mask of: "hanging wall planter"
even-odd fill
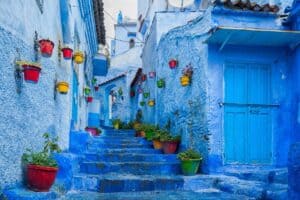
[[[150,93],[148,92],[144,92],[143,95],[144,98],[148,98],[150,95]]]
[[[140,106],[145,106],[145,102],[143,101],[141,101],[140,104]]]
[[[27,82],[37,83],[38,82],[41,70],[40,64],[36,63],[26,62],[24,62],[21,64],[23,69],[24,75],[24,80]]]
[[[148,101],[148,106],[153,107],[155,105],[155,101],[156,100],[152,99]]]
[[[164,88],[165,86],[165,80],[163,79],[159,79],[157,82],[157,87],[160,88]]]
[[[95,78],[92,79],[92,83],[94,86],[97,82],[97,79]]]
[[[147,79],[147,76],[148,75],[144,74],[141,76],[141,79],[144,83]]]
[[[140,86],[137,90],[138,93],[141,94],[143,93],[143,90]]]
[[[180,81],[182,86],[184,86],[184,87],[189,85],[190,83],[190,77],[185,75],[184,74],[181,78],[180,76]]]
[[[97,85],[98,86],[94,86],[94,90],[97,91],[99,90],[99,86]]]
[[[169,65],[170,69],[175,69],[178,65],[178,61],[176,59],[172,59],[169,61]]]
[[[88,96],[86,99],[87,102],[90,103],[93,101],[93,97],[92,96]]]
[[[84,62],[84,53],[80,51],[76,51],[74,54],[74,61],[76,64],[80,64]]]
[[[193,66],[192,68],[191,64],[187,65],[182,71],[182,77],[180,79],[181,85],[184,87],[190,85],[191,80],[193,73]]]
[[[64,59],[68,60],[72,59],[73,54],[73,50],[72,49],[68,47],[63,47],[65,48],[62,48],[61,52],[62,50],[63,54]]]
[[[134,97],[135,96],[135,92],[136,91],[132,90],[130,92],[130,97]]]
[[[53,51],[54,45],[54,44],[51,40],[47,39],[43,39],[39,41],[40,49],[42,56],[47,57],[51,57]]]
[[[152,71],[150,72],[149,73],[149,77],[151,78],[155,78],[156,74],[156,72]]]
[[[62,94],[67,94],[69,89],[69,84],[66,82],[58,82],[56,86],[58,92]]]
[[[85,87],[84,90],[84,94],[87,96],[90,94],[91,90],[89,87]]]

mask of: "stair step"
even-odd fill
[[[80,190],[95,191],[103,193],[124,192],[144,191],[165,190],[175,190],[182,189],[183,185],[183,178],[179,176],[172,176],[150,175],[134,175],[114,173],[99,175],[91,175],[83,174],[75,175],[73,181],[73,188],[76,190]]]
[[[108,136],[122,136],[135,137],[135,131],[133,130],[104,130],[103,135]]]
[[[288,199],[288,185],[286,184],[271,184],[267,186],[266,193],[266,199]]]
[[[3,199],[10,200],[53,200],[58,198],[57,192],[56,194],[54,191],[44,192],[35,192],[22,187],[17,187],[19,188],[15,188],[6,190],[3,191]],[[0,197],[1,199],[1,195]]]
[[[87,152],[88,153],[112,153],[117,154],[124,153],[133,153],[150,154],[162,154],[162,151],[160,150],[151,149],[143,148],[136,148],[120,149],[109,149],[93,148],[89,148]]]
[[[152,147],[152,145],[148,144],[112,144],[114,143],[110,144],[108,143],[104,144],[90,143],[92,144],[88,144],[88,149],[98,148],[105,149],[118,149],[123,148],[121,149],[136,148],[143,148],[147,149],[148,147],[148,149]]]
[[[178,161],[178,160],[175,154],[147,154],[127,153],[124,154],[122,153],[115,154],[117,153],[97,153],[99,154],[93,153],[86,153],[85,156],[85,161],[94,161],[113,162],[138,162],[136,161],[145,162],[174,162]]]
[[[125,200],[123,199],[130,200],[217,200],[249,200],[253,198],[251,198],[240,195],[234,194],[230,194],[223,192],[215,190],[207,190],[203,190],[198,192],[177,190],[175,191],[162,191],[140,192],[131,192],[109,193],[86,192],[74,191],[70,192],[65,196],[59,199],[62,200],[97,200],[101,199],[106,200]]]
[[[175,162],[171,163],[167,162],[115,162],[111,163],[105,162],[84,162],[80,164],[80,172],[84,173],[93,174],[101,174],[114,172],[123,173],[128,173],[138,175],[142,175],[146,174],[153,175],[157,174],[158,175],[172,175],[179,174],[180,172],[180,166],[179,162]]]
[[[92,138],[94,139],[90,141],[90,143],[101,144],[108,144],[106,143],[113,144],[147,144],[151,145],[153,143],[151,142],[141,138],[129,138],[131,139],[126,138],[124,139],[116,137],[112,137],[102,136],[104,137]]]

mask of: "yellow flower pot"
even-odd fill
[[[160,140],[159,140],[153,140],[153,145],[154,149],[160,150],[161,148],[162,150],[163,144]]]
[[[74,54],[74,62],[78,64],[80,64],[84,62],[84,56],[83,52],[79,51],[76,51]]]
[[[190,77],[186,76],[182,76],[180,79],[182,87],[183,86],[188,86],[190,83]]]
[[[57,85],[57,90],[58,92],[63,94],[67,94],[69,89],[69,84],[66,82],[58,82]]]
[[[149,100],[148,103],[149,106],[152,107],[155,105],[155,100]]]

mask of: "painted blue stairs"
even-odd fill
[[[243,169],[239,167],[235,168],[230,167],[222,169],[221,174],[209,175],[199,175],[191,177],[187,177],[180,175],[180,165],[176,155],[164,155],[159,151],[153,149],[151,143],[141,138],[134,137],[134,131],[117,131],[110,129],[106,129],[100,137],[92,137],[85,132],[75,132],[71,133],[70,144],[70,151],[57,155],[57,158],[60,168],[56,183],[48,193],[37,193],[29,191],[23,188],[16,188],[5,190],[5,197],[9,200],[49,200],[53,199],[70,200],[115,199],[137,200],[144,199],[164,199],[168,200],[187,199],[195,200],[200,199],[216,199],[221,200],[226,199],[230,200],[241,199],[287,199],[287,171],[284,169]]]

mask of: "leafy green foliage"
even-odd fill
[[[43,151],[39,152],[33,152],[32,150],[28,149],[27,148],[27,153],[24,153],[22,157],[22,161],[25,163],[37,165],[53,167],[57,167],[57,163],[56,160],[51,157],[51,154],[55,152],[61,152],[61,150],[58,145],[57,143],[58,141],[58,137],[52,138],[50,137],[49,133],[45,133],[43,136],[44,140],[45,139]]]
[[[167,136],[171,134],[166,130],[159,130],[155,131],[155,133],[153,137],[153,140],[161,140],[161,138],[165,138],[163,137]]]
[[[165,142],[180,142],[181,140],[181,136],[180,135],[174,136],[173,136],[169,134],[165,135],[163,135],[160,139],[160,141]]]
[[[120,125],[122,123],[120,119],[116,118],[118,119],[113,119],[112,124],[115,125],[119,124]]]
[[[196,151],[192,149],[188,149],[188,150],[181,152],[177,155],[178,159],[182,160],[180,161],[188,160],[192,160],[196,159],[201,160],[203,159],[201,154]]]
[[[133,129],[134,125],[134,122],[130,122],[128,123],[122,122],[120,125],[120,129],[124,129],[128,130],[129,129]]]

